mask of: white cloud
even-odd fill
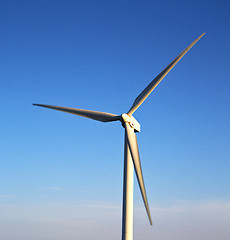
[[[52,186],[48,189],[52,190],[57,191],[64,191],[64,188],[57,186]]]
[[[3,194],[1,195],[0,196],[0,201],[3,200],[7,200],[12,199],[15,197],[13,195],[9,194]]]
[[[106,202],[93,202],[88,204],[87,203],[86,207],[98,209],[98,208],[101,209],[120,209],[121,207],[121,205],[108,203]]]
[[[230,211],[230,202],[228,201],[219,200],[207,201],[200,201],[192,202],[181,200],[175,204],[171,206],[163,206],[153,205],[151,209],[154,211],[178,212],[195,211],[213,211],[220,210],[218,211],[229,209]],[[138,206],[137,210],[139,208]]]

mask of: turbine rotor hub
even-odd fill
[[[129,115],[125,113],[121,115],[122,123],[122,124],[124,128],[124,123],[127,122],[128,122],[131,127],[134,128],[135,133],[136,132],[140,132],[140,125],[138,121],[132,116],[129,116]]]

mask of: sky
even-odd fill
[[[1,70],[0,95],[0,239],[6,240],[97,239],[121,239],[121,224],[124,134],[124,130],[119,122],[103,123],[56,111],[31,106],[37,103],[94,110],[118,114],[127,112],[138,95],[172,60],[194,40],[204,32],[205,36],[191,49],[158,86],[133,115],[141,123],[141,131],[137,135],[145,184],[153,222],[153,226],[149,225],[136,178],[134,182],[134,239],[219,240],[230,239],[230,173],[230,84],[229,63],[230,47],[229,13],[230,3],[222,0],[214,1],[160,1],[80,0],[76,1],[46,0],[32,1],[0,0],[0,62]]]

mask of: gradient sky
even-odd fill
[[[89,0],[67,1],[54,0],[24,1],[1,0],[0,5],[0,62],[1,70],[0,93],[0,167],[0,240],[101,239],[121,239],[121,204],[122,194],[124,130],[119,123],[103,123],[56,111],[34,107],[31,103],[40,103],[102,111],[118,114],[128,111],[137,95],[146,87],[155,76],[189,44],[202,33],[207,33],[184,57],[146,100],[133,116],[141,123],[141,132],[137,134],[146,188],[154,226],[150,228],[136,180],[134,192],[134,239],[223,240],[230,239],[230,173],[230,76],[229,72],[230,60],[229,1],[135,1]]]

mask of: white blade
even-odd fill
[[[125,122],[125,128],[127,137],[126,141],[127,140],[130,151],[133,161],[136,174],[141,192],[142,196],[145,206],[148,216],[150,223],[152,226],[152,222],[150,212],[145,189],[143,176],[141,166],[139,153],[136,135],[134,132],[134,129],[130,127],[129,123]]]
[[[134,113],[137,109],[144,101],[154,89],[161,81],[170,71],[178,62],[193,46],[205,33],[204,33],[194,41],[182,52],[161,72],[147,87],[143,90],[135,100],[132,106],[128,112],[127,114],[130,116]]]
[[[34,104],[32,105],[48,108],[73,114],[88,118],[103,122],[108,122],[120,120],[120,116],[113,114],[102,112],[87,110],[72,108],[63,107],[57,106],[48,105],[38,104]]]

